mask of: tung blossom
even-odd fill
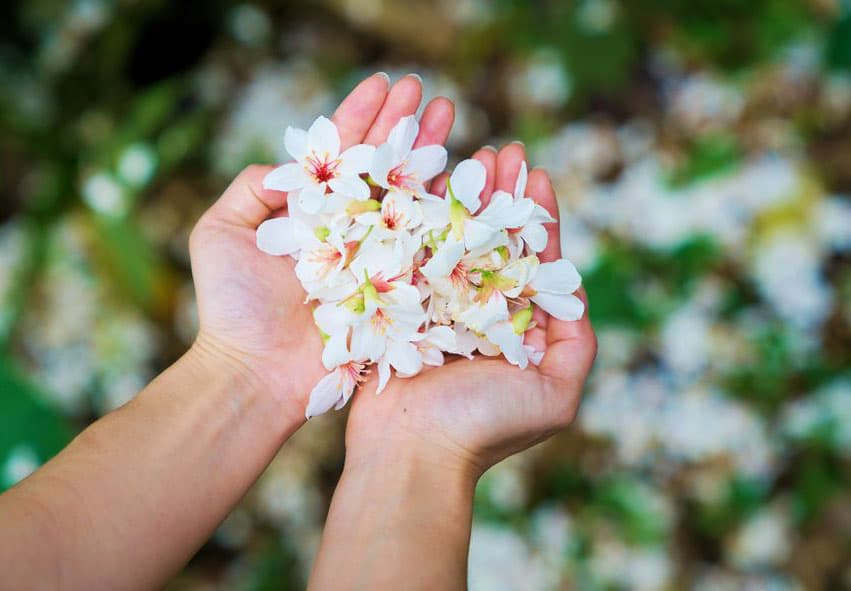
[[[344,407],[373,364],[377,367],[377,392],[384,390],[391,377],[412,378],[428,366],[442,366],[446,355],[501,357],[522,369],[540,363],[545,351],[536,351],[525,342],[536,306],[560,321],[577,320],[584,314],[584,304],[575,294],[582,281],[574,266],[565,259],[542,263],[536,254],[545,249],[549,235],[544,225],[555,221],[545,209],[526,196],[527,168],[523,162],[513,193],[496,191],[483,208],[482,195],[487,179],[486,167],[474,159],[462,161],[449,176],[446,199],[429,194],[425,184],[443,170],[447,151],[439,146],[414,147],[419,129],[414,117],[402,118],[381,147],[355,146],[341,152],[338,131],[331,121],[320,116],[307,131],[287,128],[284,145],[295,160],[276,169],[265,178],[264,187],[288,192],[288,216],[269,219],[257,228],[257,248],[271,255],[297,258],[295,274],[314,306],[313,317],[324,342],[321,361],[328,372],[313,389],[306,411],[307,418]]]
[[[264,188],[282,191],[299,191],[299,204],[306,213],[315,214],[324,211],[328,193],[335,193],[363,200],[369,199],[370,193],[369,186],[359,175],[368,171],[375,151],[374,146],[364,145],[352,146],[341,153],[339,132],[333,122],[324,117],[319,117],[307,131],[288,127],[285,134],[285,148],[295,161],[281,166],[269,173],[264,180]]]

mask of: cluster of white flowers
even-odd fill
[[[413,148],[420,129],[414,116],[402,118],[382,146],[356,145],[341,151],[340,134],[332,121],[320,116],[307,131],[288,127],[284,145],[294,160],[274,170],[263,180],[266,189],[288,192],[288,216],[265,221],[257,230],[257,246],[268,254],[298,258],[295,271],[311,302],[318,302],[313,316],[326,344],[321,359],[330,373],[312,391],[306,414],[309,418],[346,404],[370,364],[378,364],[379,393],[387,384],[392,368],[400,378],[417,375],[425,365],[440,366],[446,353],[471,357],[476,352],[491,356],[501,355],[520,368],[539,362],[543,354],[524,343],[525,332],[533,327],[534,306],[561,320],[577,320],[584,314],[583,302],[574,295],[582,280],[570,261],[540,262],[537,254],[546,248],[548,237],[544,224],[555,222],[547,210],[525,195],[527,171],[523,162],[513,194],[498,190],[484,207],[480,196],[486,184],[486,169],[478,160],[463,160],[449,176],[446,199],[429,193],[426,184],[446,168],[446,148],[436,145]]]

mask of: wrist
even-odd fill
[[[233,393],[238,399],[231,402],[240,407],[261,407],[273,418],[277,420],[280,427],[291,433],[298,429],[305,421],[303,411],[288,386],[275,383],[270,374],[268,376],[251,357],[228,347],[215,338],[201,331],[192,346],[177,364],[200,376],[213,379],[226,386],[226,390]]]

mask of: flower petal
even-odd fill
[[[389,188],[388,177],[389,172],[399,164],[395,160],[392,146],[388,144],[382,144],[375,150],[369,170],[370,177],[383,188]]]
[[[487,174],[484,164],[474,159],[467,159],[458,164],[454,170],[449,180],[449,185],[452,195],[466,207],[468,211],[475,212],[479,209],[481,202],[479,196],[485,186]]]
[[[299,207],[306,213],[311,215],[320,213],[325,208],[326,200],[324,184],[320,186],[313,184],[307,184],[299,193]]]
[[[372,361],[376,361],[384,355],[386,349],[387,339],[373,329],[371,322],[368,320],[354,327],[352,334],[351,345],[351,350],[352,358],[358,361],[368,360]]]
[[[299,241],[295,225],[301,223],[286,217],[282,217],[265,221],[258,227],[256,235],[257,245],[260,250],[266,253],[277,256],[288,255],[301,249],[303,244]]]
[[[351,147],[344,151],[340,157],[342,162],[339,169],[342,174],[347,175],[357,175],[369,172],[376,150],[374,146],[364,144],[360,144]]]
[[[265,176],[263,180],[263,185],[264,189],[283,191],[287,192],[302,188],[307,182],[307,176],[302,166],[294,161],[283,165],[275,169]]]
[[[347,308],[335,302],[330,302],[319,305],[315,310],[313,314],[315,323],[324,334],[333,335],[343,332],[357,320],[357,316]]]
[[[581,319],[584,313],[585,307],[583,302],[575,296],[569,294],[565,295],[546,293],[541,292],[532,297],[532,301],[545,311],[557,319],[565,321],[573,321]]]
[[[338,368],[320,380],[311,392],[305,414],[307,419],[323,414],[335,406],[346,394],[346,390],[349,390],[349,396],[354,387],[354,382],[350,380],[345,379],[344,372]]]
[[[529,223],[520,231],[520,236],[533,252],[540,252],[544,250],[548,242],[548,232],[541,223]]]
[[[486,224],[496,230],[512,227],[512,223],[516,223],[516,208],[512,196],[503,191],[498,191],[493,194],[490,202],[486,208],[475,218],[478,222]]]
[[[484,304],[475,304],[463,311],[460,315],[460,320],[471,329],[477,332],[482,333],[495,324],[508,319],[509,317],[507,302],[504,296],[500,292],[495,291]]]
[[[299,162],[303,162],[309,151],[309,146],[308,133],[304,130],[291,127],[286,128],[284,140],[286,150],[293,158]]]
[[[464,227],[465,246],[470,250],[474,250],[491,241],[495,234],[499,233],[499,230],[494,228],[488,224],[481,222],[476,219],[465,220]]]
[[[334,123],[324,116],[320,116],[314,122],[308,130],[308,144],[309,150],[321,155],[326,155],[331,159],[335,159],[339,156],[340,150],[340,138],[339,133]]]
[[[447,277],[455,268],[463,256],[465,251],[464,243],[458,240],[450,233],[431,258],[421,269],[422,274],[427,278],[436,278]]]
[[[558,259],[560,260],[541,264],[530,284],[536,291],[557,294],[569,294],[574,292],[581,286],[581,276],[571,262],[566,259]]]
[[[392,341],[388,343],[386,356],[387,360],[396,369],[396,374],[400,377],[411,377],[419,373],[422,368],[422,359],[419,351],[416,346],[409,342],[398,342]]]
[[[412,115],[401,118],[391,131],[388,137],[387,142],[393,149],[397,161],[400,162],[409,154],[419,131],[419,126],[415,116]]]
[[[376,391],[376,395],[382,393],[386,386],[391,376],[390,365],[385,354],[385,356],[377,362],[378,370],[378,379],[379,379]]]
[[[347,348],[348,330],[344,330],[332,335],[325,344],[322,355],[322,362],[326,369],[331,370],[350,361],[351,357]]]
[[[450,326],[434,326],[427,331],[425,341],[442,351],[451,352],[457,348],[457,337],[455,332]]]
[[[362,201],[370,198],[370,189],[368,185],[364,180],[357,176],[340,176],[331,180],[329,184],[332,190],[336,193],[354,198]]]
[[[413,150],[408,157],[407,171],[415,176],[420,182],[424,182],[428,181],[440,173],[445,169],[447,161],[447,151],[443,146],[437,145],[430,145]]]
[[[514,190],[514,198],[519,199],[525,197],[525,193],[528,177],[528,171],[525,159],[521,164]]]
[[[524,370],[528,365],[528,357],[523,347],[523,336],[516,334],[510,322],[500,322],[489,328],[486,332],[486,336],[491,343],[499,346],[500,350],[508,361]]]

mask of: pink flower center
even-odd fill
[[[469,282],[468,271],[463,262],[459,262],[449,275],[449,279],[455,289],[462,289],[466,288]]]
[[[375,332],[381,335],[386,334],[387,330],[393,323],[391,318],[380,308],[378,308],[373,316],[371,320]]]
[[[338,176],[337,170],[340,164],[340,159],[330,160],[327,154],[320,157],[314,152],[306,160],[308,173],[312,176],[317,183],[326,183],[332,180]]]
[[[405,162],[392,169],[388,174],[387,179],[389,185],[402,189],[409,188],[415,180],[413,175],[405,172]]]
[[[325,244],[311,252],[309,260],[319,266],[318,274],[320,278],[328,274],[331,270],[336,268],[342,257],[342,253],[332,246]]]

